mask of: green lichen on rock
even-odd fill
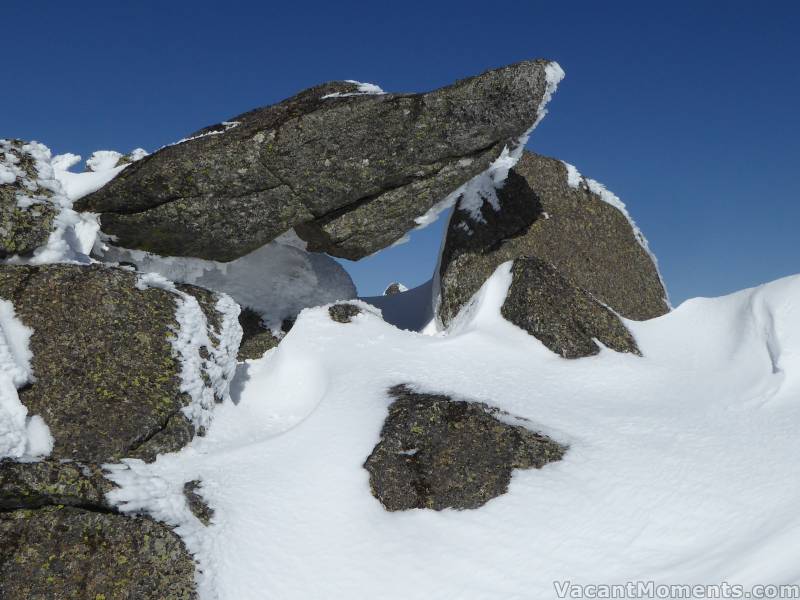
[[[0,211],[0,258],[16,255],[27,255],[46,243],[54,227],[54,220],[60,209],[52,202],[53,188],[58,184],[51,178],[45,181],[43,177],[53,174],[40,173],[37,167],[37,155],[40,161],[49,160],[49,151],[40,144],[21,141],[0,139]],[[13,177],[13,182],[5,182]]]
[[[34,331],[30,343],[35,383],[19,391],[20,398],[31,414],[41,415],[56,440],[51,458],[95,462],[109,462],[125,457],[154,458],[157,453],[175,451],[191,440],[195,429],[180,410],[192,400],[180,388],[180,365],[171,343],[178,326],[176,319],[176,295],[163,289],[136,289],[137,274],[127,270],[101,266],[51,265],[34,267],[3,265],[0,269],[0,296],[11,301],[20,320]]]
[[[251,309],[247,308],[243,308],[240,313],[239,318],[239,322],[242,328],[243,334],[238,354],[238,360],[242,361],[250,359],[259,359],[269,350],[276,347],[280,341],[272,332],[268,327],[264,326],[260,315]]]
[[[439,510],[447,508],[473,509],[506,492],[513,469],[540,468],[550,462],[560,460],[566,451],[566,447],[523,426],[508,424],[509,417],[503,420],[496,418],[501,414],[482,403],[454,400],[446,396],[416,393],[403,386],[398,386],[389,391],[394,399],[381,432],[381,439],[363,466],[370,472],[370,485],[373,495],[390,511],[424,508]]]
[[[78,598],[114,600],[130,599],[145,600],[190,600],[196,598],[194,579],[194,564],[180,539],[165,526],[144,517],[132,517],[71,507],[51,506],[35,510],[17,510],[0,513],[0,598],[7,600],[47,600],[55,598]]]
[[[547,348],[566,358],[578,358],[597,354],[600,350],[599,342],[615,351],[641,355],[635,339],[616,314],[585,291],[566,278],[551,264],[536,258],[525,258],[515,260],[511,269],[512,281],[501,311],[503,317],[540,340]]]
[[[500,211],[486,204],[481,207],[482,222],[477,221],[458,205],[449,224],[440,265],[441,296],[437,315],[446,326],[501,263],[523,257],[534,257],[553,264],[564,276],[624,317],[638,321],[664,315],[669,309],[664,288],[653,260],[637,238],[636,233],[624,214],[591,190],[582,177],[574,187],[569,184],[567,168],[561,161],[525,151],[498,194]]]

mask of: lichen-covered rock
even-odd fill
[[[359,306],[351,303],[339,303],[330,306],[328,310],[330,318],[335,321],[341,323],[350,323],[355,316],[361,314],[362,310]]]
[[[126,456],[153,459],[157,453],[175,451],[190,441],[194,434],[196,422],[192,394],[182,391],[182,371],[186,357],[179,356],[172,344],[181,333],[177,320],[178,296],[170,290],[138,285],[138,274],[128,270],[99,266],[56,265],[38,266],[4,266],[0,266],[0,297],[12,301],[18,318],[33,331],[30,342],[34,383],[18,392],[21,401],[31,413],[41,415],[55,440],[51,458],[95,462],[113,461]],[[220,348],[199,347],[193,364],[202,371],[195,374],[193,387],[213,387],[207,372],[220,369]],[[209,316],[214,317],[213,293],[188,287]],[[209,318],[209,340],[225,339],[219,320]],[[202,315],[195,315],[193,327],[201,327]]]
[[[251,111],[204,129],[129,166],[103,188],[79,201],[77,208],[101,213],[102,231],[115,236],[121,247],[147,250],[164,256],[191,256],[227,262],[251,252],[293,227],[310,244],[309,249],[351,259],[361,258],[389,245],[417,225],[415,221],[455,189],[488,168],[506,146],[510,146],[538,120],[540,105],[556,84],[552,73],[561,73],[555,64],[540,60],[512,64],[425,94],[365,94],[352,82],[335,82],[316,86],[278,104]]]
[[[194,563],[179,538],[165,526],[144,517],[135,518],[71,507],[52,506],[35,510],[17,510],[0,513],[0,598],[7,600],[39,600],[84,598],[88,600],[164,600],[187,600],[196,598],[194,579]]]
[[[602,198],[609,193],[594,182],[583,178],[558,160],[526,152],[510,172],[504,187],[498,190],[499,211],[485,203],[480,210],[482,221],[472,218],[470,211],[457,207],[450,221],[439,270],[441,295],[437,315],[446,326],[501,263],[521,257],[535,257],[553,264],[563,275],[624,317],[635,320],[643,320],[659,316],[669,311],[666,294],[656,266],[638,232],[620,209]]]
[[[201,495],[196,491],[202,486],[201,481],[197,480],[192,480],[184,484],[183,489],[184,496],[191,511],[204,525],[208,526],[214,515],[214,510],[210,508]]]
[[[398,282],[393,282],[387,286],[382,295],[392,295],[401,293],[406,292],[408,288],[402,284]]]
[[[3,460],[0,464],[0,511],[58,505],[82,507],[91,507],[96,510],[113,510],[104,495],[113,489],[114,485],[104,477],[102,470],[97,464],[51,460],[26,463]]]
[[[260,315],[251,309],[243,308],[239,317],[239,322],[243,331],[242,340],[239,349],[238,356],[238,360],[242,361],[250,359],[259,359],[269,350],[276,347],[280,341],[263,323]]]
[[[50,151],[40,143],[15,140],[0,139],[0,258],[15,255],[29,255],[38,247],[45,245],[54,227],[54,220],[60,211],[60,207],[55,196],[60,193],[60,187],[54,177],[50,163]]]
[[[551,264],[536,258],[522,258],[515,260],[511,269],[512,281],[506,298],[501,308],[501,313],[504,318],[537,338],[549,349],[565,358],[578,358],[596,354],[601,350],[597,341],[616,351],[640,355],[636,341],[617,315],[585,291],[566,278]]]
[[[521,425],[510,425],[508,414],[501,421],[499,412],[481,403],[454,400],[446,396],[415,393],[403,386],[398,386],[389,391],[394,399],[381,432],[381,439],[363,466],[370,472],[370,485],[373,495],[390,511],[423,508],[441,510],[446,508],[473,509],[506,492],[513,469],[539,468],[563,457],[566,447]]]

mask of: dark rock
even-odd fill
[[[0,513],[0,598],[7,600],[41,600],[62,598],[159,600],[195,599],[194,564],[179,538],[165,526],[143,517],[134,518],[70,507],[53,506],[36,510],[18,510]]]
[[[487,72],[426,94],[356,95],[353,83],[334,82],[314,87],[276,105],[256,109],[195,133],[188,140],[165,148],[134,163],[103,188],[77,202],[77,208],[101,213],[102,231],[116,236],[119,246],[150,251],[162,255],[191,256],[227,262],[255,250],[292,227],[309,243],[309,249],[356,260],[391,244],[416,225],[414,220],[458,187],[487,168],[507,144],[511,146],[537,119],[539,106],[547,90],[546,61],[527,61]]]
[[[510,425],[495,416],[503,413],[480,403],[453,400],[446,396],[414,393],[404,386],[397,386],[389,392],[395,398],[381,432],[381,439],[363,466],[370,472],[370,484],[373,495],[390,511],[423,508],[441,510],[446,508],[473,509],[506,492],[513,469],[540,468],[550,462],[561,459],[567,448],[542,435],[517,425]]]
[[[0,259],[13,255],[27,255],[46,243],[54,226],[54,219],[59,211],[58,206],[52,201],[57,184],[49,173],[49,179],[44,179],[48,174],[38,172],[36,155],[47,152],[45,147],[35,142],[29,143],[19,140],[10,140],[0,139]],[[14,181],[7,184],[2,177],[3,173],[16,175]]]
[[[401,284],[397,282],[393,282],[384,290],[383,295],[392,295],[401,293],[407,290]]]
[[[640,355],[635,339],[615,313],[596,300],[593,296],[564,277],[551,264],[536,258],[521,258],[514,261],[512,268],[512,282],[501,311],[503,317],[540,340],[547,348],[566,358],[578,358],[596,354],[601,350],[595,340],[616,351]]]
[[[269,350],[277,346],[280,340],[272,333],[270,329],[263,325],[261,316],[254,311],[248,308],[243,308],[239,316],[239,322],[243,331],[242,341],[239,348],[238,357],[239,361],[250,359],[259,359]]]
[[[582,178],[576,189],[567,184],[567,167],[560,161],[524,151],[521,161],[511,171],[504,187],[497,192],[501,207],[498,212],[486,203],[482,208],[483,223],[474,222],[465,210],[456,209],[450,221],[440,267],[441,295],[438,316],[446,326],[501,263],[521,257],[535,257],[554,264],[561,274],[627,319],[641,320],[657,317],[669,311],[665,292],[656,267],[647,251],[643,248],[625,215],[590,190]]]
[[[349,303],[339,303],[329,307],[328,311],[331,319],[340,323],[350,323],[355,316],[359,315],[362,311],[362,309],[356,305]]]
[[[100,467],[96,464],[47,460],[29,463],[21,463],[5,460],[0,462],[0,511],[60,505],[113,511],[104,494],[114,489],[115,485],[105,478]]]
[[[98,266],[52,265],[36,267],[3,265],[0,269],[0,296],[11,301],[20,320],[34,331],[30,341],[35,382],[19,391],[20,400],[32,414],[41,415],[56,441],[50,458],[97,462],[114,461],[126,456],[152,460],[157,453],[175,451],[191,440],[196,431],[180,410],[191,402],[188,394],[180,391],[180,365],[170,341],[176,328],[176,295],[163,289],[136,289],[137,275],[127,270]],[[212,293],[186,286],[195,292],[205,310],[213,312]]]
[[[214,511],[210,508],[202,497],[197,492],[201,485],[200,480],[194,480],[184,483],[183,491],[190,509],[195,516],[205,525],[209,525],[214,515]]]

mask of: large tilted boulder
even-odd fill
[[[152,459],[157,453],[174,451],[185,445],[204,426],[215,400],[226,395],[241,332],[236,321],[238,309],[231,301],[233,315],[219,312],[225,304],[213,293],[186,285],[176,290],[145,286],[135,272],[110,267],[66,265],[28,266],[1,265],[0,270],[0,297],[13,303],[17,318],[33,331],[30,342],[33,383],[19,390],[19,398],[31,414],[41,415],[55,441],[51,458],[100,462],[129,457]]]
[[[381,432],[381,439],[364,464],[370,475],[370,485],[373,495],[390,511],[424,508],[439,510],[447,508],[473,509],[506,492],[514,469],[540,468],[549,462],[561,460],[567,448],[545,436],[527,429],[521,419],[518,426],[509,424],[511,417],[482,403],[454,400],[446,396],[416,393],[404,386],[398,386],[389,391],[394,399]]]
[[[457,205],[448,227],[439,270],[441,295],[437,315],[445,326],[450,322],[500,264],[521,257],[534,257],[553,264],[561,274],[625,318],[643,320],[662,315],[669,311],[666,294],[656,266],[641,235],[619,207],[618,201],[594,181],[585,179],[562,162],[526,151],[509,174],[504,186],[498,190],[499,210],[486,203],[481,206],[479,219]]]
[[[44,600],[58,598],[83,598],[93,600],[105,600],[135,598],[139,600],[189,600],[195,598],[194,563],[179,537],[163,525],[145,517],[134,518],[92,509],[55,505],[31,510],[25,509],[0,512],[0,598],[7,600]]]
[[[35,142],[26,142],[19,140],[0,139],[0,258],[15,255],[28,255],[46,243],[54,226],[54,220],[60,211],[59,200],[60,187],[54,177],[50,162],[50,153],[46,147]]]
[[[160,255],[191,256],[227,262],[255,250],[292,227],[310,244],[309,249],[358,260],[393,243],[416,225],[416,220],[462,184],[486,170],[506,146],[511,147],[538,120],[540,107],[562,74],[556,64],[538,60],[512,64],[425,94],[363,93],[364,87],[350,82],[334,82],[314,87],[278,104],[260,108],[199,131],[130,165],[106,186],[76,203],[79,210],[99,212],[103,232],[115,236],[118,246],[146,250]]]

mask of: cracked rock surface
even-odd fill
[[[309,89],[275,105],[259,108],[204,129],[133,164],[103,188],[79,201],[75,208],[99,213],[103,232],[116,236],[118,246],[173,256],[190,256],[227,262],[257,249],[292,227],[310,244],[308,249],[350,259],[362,258],[395,242],[416,225],[414,220],[487,167],[533,125],[547,88],[546,61],[537,59],[499,68],[425,94],[358,94],[355,83],[332,82]]]
[[[381,439],[363,466],[370,472],[370,485],[373,495],[390,511],[424,508],[439,510],[447,508],[473,509],[506,492],[514,469],[540,468],[549,462],[561,460],[567,448],[545,436],[520,425],[507,424],[513,418],[478,402],[455,400],[443,395],[416,393],[404,386],[396,386],[389,391],[394,400],[381,432]]]
[[[190,402],[190,396],[180,390],[180,365],[170,341],[176,331],[176,295],[163,289],[136,289],[136,273],[111,267],[66,265],[24,266],[1,265],[0,270],[0,297],[12,301],[19,320],[34,331],[30,340],[34,383],[18,391],[20,399],[31,414],[41,415],[54,438],[54,448],[49,458],[96,462],[112,462],[126,456],[152,460],[157,453],[175,451],[189,442],[195,433],[194,428],[180,410]],[[212,317],[214,293],[183,285],[183,291],[194,291],[202,308]],[[209,324],[214,329],[215,321],[209,317]]]

